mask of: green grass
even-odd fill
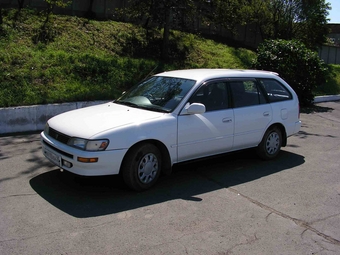
[[[130,24],[111,21],[97,21],[67,16],[52,16],[53,23],[48,25],[46,29],[42,30],[43,18],[34,11],[23,9],[15,22],[16,10],[5,10],[4,19],[0,32],[0,107],[65,102],[84,100],[99,100],[112,99],[131,86],[149,75],[167,70],[190,68],[216,67],[223,68],[248,68],[255,55],[252,51],[240,48],[236,49],[204,39],[195,35],[173,31],[171,35],[170,46],[170,59],[165,64],[160,59],[161,31],[156,30],[148,31],[150,36],[146,37],[147,31],[141,27]]]
[[[190,68],[251,68],[255,53],[247,49],[230,47],[212,40],[208,40],[196,35],[176,31],[172,31],[170,39],[170,59],[166,62],[162,62],[159,57],[161,53],[160,49],[162,31],[154,30],[147,31],[141,27],[127,23],[111,21],[95,21],[82,18],[56,15],[52,17],[53,23],[48,24],[46,28],[42,28],[44,17],[32,10],[23,9],[15,20],[16,10],[3,10],[3,23],[0,28],[0,107],[92,100],[100,100],[113,99],[137,82],[150,75],[167,70]],[[328,81],[339,90],[339,66],[333,66],[336,76]]]
[[[326,84],[321,85],[316,89],[315,94],[315,95],[319,96],[320,95],[335,95],[340,93],[340,65],[329,65],[330,72]]]

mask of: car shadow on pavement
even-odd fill
[[[170,176],[162,176],[155,187],[143,192],[137,193],[128,189],[123,182],[120,176],[88,177],[82,177],[66,172],[61,173],[58,169],[38,175],[30,180],[31,187],[43,198],[55,207],[68,214],[78,218],[96,217],[121,212],[178,199],[183,199],[198,202],[202,201],[201,194],[231,187],[240,184],[248,182],[282,171],[291,169],[304,163],[304,157],[300,155],[285,151],[282,151],[276,159],[271,161],[262,161],[257,158],[253,150],[248,150],[240,152],[193,162],[186,163],[175,166],[173,172]]]
[[[315,104],[313,105],[308,107],[304,107],[300,109],[301,113],[309,114],[314,113],[316,113],[331,112],[335,109],[328,107],[322,106]]]

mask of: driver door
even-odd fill
[[[234,122],[234,118],[233,109],[230,107],[228,91],[226,82],[217,81],[205,84],[192,96],[188,103],[200,103],[204,104],[206,108],[206,112],[199,114],[186,114],[184,110],[178,117],[178,162],[212,155],[226,152],[231,149],[233,144]]]

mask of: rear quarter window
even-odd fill
[[[277,102],[281,101],[290,100],[292,99],[292,95],[288,89],[282,84],[278,81],[273,79],[259,79],[259,81],[262,87],[265,91],[270,102]]]

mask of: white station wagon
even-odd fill
[[[170,174],[173,164],[195,159],[253,147],[261,158],[268,160],[277,156],[282,146],[286,146],[288,137],[298,132],[301,126],[299,118],[299,101],[293,89],[275,73],[263,71],[218,69],[195,69],[164,72],[151,77],[134,86],[115,101],[99,105],[67,112],[49,119],[41,136],[43,155],[60,168],[79,175],[92,176],[121,174],[127,185],[137,191],[145,190],[154,185],[161,173]]]

